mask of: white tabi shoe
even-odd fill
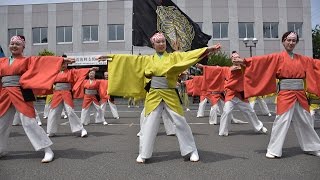
[[[55,133],[47,133],[47,136],[50,137],[54,137],[55,135]]]
[[[204,117],[205,116],[198,115],[195,117],[200,118]]]
[[[266,158],[273,159],[278,158],[278,157],[268,152],[266,154]]]
[[[115,117],[115,119],[121,119],[119,117]]]
[[[48,117],[47,116],[43,116],[43,119],[47,119]]]
[[[273,115],[270,113],[268,113],[268,116],[271,117]]]
[[[138,132],[137,135],[137,137],[140,137],[142,133],[140,132]]]
[[[104,123],[103,121],[103,125],[107,125],[109,124],[105,121]]]
[[[40,121],[36,123],[40,126],[42,126],[42,122]]]
[[[141,157],[140,153],[136,160],[137,163],[145,163],[145,159]]]
[[[263,134],[267,134],[267,130],[268,132],[267,128],[263,127],[259,130],[259,133]]]
[[[320,151],[306,151],[305,153],[309,155],[311,155],[315,156],[320,157]]]
[[[199,158],[198,151],[196,150],[192,152],[190,156],[190,161],[193,162],[198,162],[199,160]]]
[[[45,153],[45,155],[41,162],[44,163],[48,163],[52,161],[53,161],[54,157],[54,154],[50,147],[48,147],[44,149]]]
[[[225,136],[226,137],[230,134],[227,133],[225,133],[221,135],[219,133],[219,136]]]
[[[63,118],[66,119],[69,117],[66,115],[64,115]]]
[[[81,137],[84,138],[82,137],[87,137],[87,131],[83,128],[81,131]]]
[[[191,111],[188,107],[186,110],[187,111]]]

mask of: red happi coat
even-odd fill
[[[211,103],[211,105],[215,105],[219,100],[220,99],[224,100],[224,98],[222,94],[220,94],[224,92],[224,82],[230,70],[229,71],[229,67],[209,66],[204,66],[203,69],[203,75],[204,77],[202,85],[202,89],[206,90],[207,91],[206,96],[210,101]],[[211,93],[213,92],[222,92],[220,93]]]
[[[204,100],[206,97],[208,92],[205,89],[204,90],[202,85],[204,81],[204,76],[194,76],[193,79],[193,96],[200,96],[200,102]]]
[[[71,83],[72,85],[72,89],[73,97],[75,98],[79,98],[83,97],[84,93],[82,89],[81,90],[81,86],[88,73],[90,69],[89,68],[86,68],[82,69],[67,69],[58,73],[58,74],[54,82],[56,83],[60,82],[61,83]],[[70,91],[68,90],[54,90],[52,99],[51,106],[52,109],[57,107],[63,101],[71,107],[74,108],[74,105],[72,95]]]
[[[188,95],[193,95],[193,88],[194,90],[193,83],[193,79],[190,79],[185,81],[186,89]]]
[[[236,97],[245,102],[249,102],[247,98],[244,98],[244,74],[242,69],[234,70],[232,72],[230,68],[228,68],[228,69],[226,72],[226,78],[224,86],[225,86],[225,102],[232,100],[235,96]]]
[[[108,94],[108,90],[107,92],[108,86],[108,80],[100,80],[100,86],[99,91],[100,97],[100,101],[102,104],[108,101],[109,99],[110,101],[110,96]]]
[[[305,79],[306,85],[306,91],[313,94],[320,96],[319,86],[320,82],[320,60],[315,60],[306,56],[294,54],[293,60],[285,50],[283,52],[249,58],[245,59],[246,64],[244,84],[245,96],[250,97],[271,94],[277,91],[276,83],[276,79],[295,78],[300,78]],[[286,112],[293,106],[296,101],[306,110],[309,111],[309,107],[305,91],[303,90],[298,91],[286,90],[282,90],[278,92],[277,99],[277,114],[280,115]]]
[[[99,96],[100,89],[100,85],[101,81],[99,80],[95,80],[95,79],[91,81],[91,84],[89,79],[85,79],[83,83],[83,90],[88,89],[93,90],[97,90]],[[84,94],[83,98],[83,102],[82,107],[84,109],[88,109],[93,102],[98,105],[100,105],[100,104],[96,96],[97,95],[94,95]]]
[[[51,90],[54,80],[60,69],[63,61],[63,57],[42,56],[40,57],[28,57],[15,58],[12,64],[10,66],[8,58],[0,58],[0,76],[21,75],[20,82],[21,87],[25,89],[32,89],[37,91],[46,90]],[[34,109],[33,102],[25,102],[22,95],[20,87],[2,87],[0,84],[0,117],[4,115],[7,112],[8,108],[12,105],[19,111],[26,116],[31,118],[35,118],[35,113]]]

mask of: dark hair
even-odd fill
[[[25,37],[22,35],[16,35],[19,37],[25,41]]]
[[[297,44],[299,41],[299,37],[297,33],[293,31],[289,31],[285,33],[284,33],[282,37],[282,42],[284,42],[288,36],[289,34],[294,33],[296,34],[297,38]]]
[[[236,53],[238,52],[234,50],[234,52],[233,50],[231,54]]]
[[[65,54],[63,54],[62,57],[66,58],[68,56]]]

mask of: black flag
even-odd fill
[[[151,36],[156,32],[163,32],[167,40],[168,51],[172,50],[172,47],[174,43],[178,42],[181,51],[186,51],[203,47],[206,47],[208,42],[212,37],[202,32],[198,24],[195,23],[170,0],[133,0],[133,37],[132,41],[134,46],[147,46],[152,47],[150,40]]]
[[[0,58],[3,57],[5,57],[5,55],[1,46],[0,44]]]

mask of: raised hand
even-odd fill
[[[97,57],[96,55],[96,60],[101,61],[107,61],[108,60],[108,56],[102,55],[98,55]]]
[[[218,50],[219,52],[222,47],[220,43],[219,43],[217,44],[216,44],[212,46],[209,47],[210,51],[214,53],[218,52]]]
[[[203,69],[203,65],[198,63],[195,65],[195,66],[200,69]]]
[[[98,71],[99,69],[99,67],[92,67],[91,66],[90,71]]]
[[[63,57],[63,62],[67,64],[71,64],[75,62],[75,58],[65,57],[64,59]]]

